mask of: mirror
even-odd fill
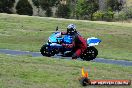
[[[56,31],[58,31],[58,25],[56,28]]]

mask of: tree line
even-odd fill
[[[112,21],[114,19],[121,19],[132,18],[131,16],[132,14],[131,8],[124,8],[124,5],[123,0],[104,0],[107,2],[103,4],[107,5],[106,6],[104,10],[100,10],[99,0],[32,0],[33,3],[36,8],[38,8],[38,14],[40,8],[44,10],[45,12],[45,16],[50,17],[54,16],[53,15],[52,7],[53,8],[57,8],[57,10],[55,12],[55,17],[68,18],[80,19],[91,20],[101,20]],[[33,15],[33,8],[29,2],[27,1],[29,0],[19,0],[19,1],[16,6],[16,12],[21,15]],[[13,13],[12,10],[13,5],[14,7],[15,0],[0,0],[0,12],[3,13]]]

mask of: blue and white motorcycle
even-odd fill
[[[60,56],[71,57],[73,53],[72,50],[74,49],[70,48],[66,48],[62,46],[62,42],[64,44],[71,44],[72,42],[72,36],[68,35],[61,35],[61,32],[57,30],[48,38],[48,42],[41,47],[40,51],[43,56],[49,56],[47,57],[54,56],[56,53],[57,55],[61,53],[62,55]],[[101,41],[100,39],[93,37],[89,38],[87,38],[87,49],[81,54],[80,58],[84,60],[89,61],[95,59],[98,54],[98,51],[94,46],[99,44]]]

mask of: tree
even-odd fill
[[[110,8],[114,11],[119,11],[123,8],[123,4],[122,0],[109,0],[107,1],[108,5],[108,8]]]
[[[60,0],[32,0],[34,4],[37,8],[41,8],[40,7],[44,10],[46,11],[46,16],[52,16],[52,10],[51,9],[52,7],[57,5],[58,4]]]
[[[70,11],[71,13],[70,8],[68,4],[66,5],[60,4],[58,7],[58,9],[56,13],[57,16],[60,17],[65,18],[69,18],[70,16]]]
[[[0,12],[11,13],[12,13],[11,7],[12,8],[15,2],[15,0],[0,0]]]
[[[99,8],[98,1],[96,0],[78,0],[76,8],[76,14],[77,18],[83,17],[87,15],[90,19],[91,20],[93,20],[93,13],[97,11]]]
[[[84,14],[84,10],[83,9],[85,1],[83,0],[78,0],[77,3],[75,10],[77,19],[78,19],[84,15],[83,12]]]
[[[18,14],[23,15],[32,15],[33,13],[33,9],[29,2],[27,1],[29,0],[19,0],[19,2],[17,4],[16,9]]]
[[[40,0],[32,0],[33,4],[38,8],[40,7]]]

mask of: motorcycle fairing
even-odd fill
[[[97,45],[102,41],[100,39],[93,37],[89,38],[88,37],[87,42],[88,46],[93,46]]]

